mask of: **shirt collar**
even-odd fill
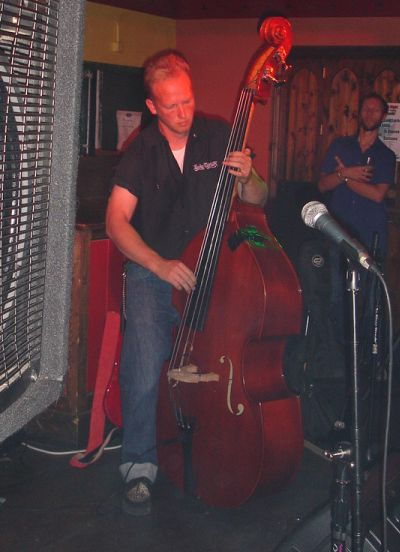
[[[153,118],[155,119],[144,129],[144,138],[146,145],[151,146],[158,145],[167,141],[160,131],[158,125],[157,118]],[[194,139],[201,138],[205,135],[205,131],[201,119],[195,116],[192,125],[189,135],[189,140]]]

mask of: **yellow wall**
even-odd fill
[[[176,22],[172,19],[154,16],[138,12],[111,7],[91,2],[86,2],[84,53],[83,57],[85,61],[89,61],[139,67],[147,57],[164,48],[174,48],[176,44]],[[118,34],[119,36],[119,49],[118,46]]]

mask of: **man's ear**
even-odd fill
[[[152,115],[157,115],[157,111],[155,106],[153,102],[150,98],[148,98],[145,100],[146,106],[147,106],[149,110]]]

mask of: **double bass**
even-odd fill
[[[299,398],[290,393],[283,374],[283,360],[287,337],[300,332],[302,307],[301,289],[294,269],[280,245],[269,229],[263,209],[245,203],[234,197],[234,178],[224,166],[220,175],[206,228],[189,245],[181,260],[193,270],[197,279],[196,288],[189,294],[174,291],[174,302],[182,316],[175,338],[173,352],[161,375],[157,426],[159,466],[173,483],[212,506],[229,507],[241,505],[258,489],[272,493],[291,479],[299,467],[304,446]],[[266,43],[254,57],[242,90],[226,153],[243,149],[255,101],[265,102],[273,85],[281,85],[287,67],[286,60],[292,41],[290,24],[284,17],[272,17],[265,20],[260,29],[260,36]]]

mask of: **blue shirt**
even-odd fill
[[[374,241],[374,234],[378,233],[378,249],[383,257],[387,253],[387,213],[385,201],[378,203],[360,195],[350,189],[345,183],[341,183],[327,195],[327,204],[330,212],[348,231],[352,236],[356,238],[371,252]],[[396,158],[394,152],[378,138],[365,152],[361,152],[357,134],[356,136],[341,137],[334,140],[330,146],[322,166],[322,172],[326,174],[332,173],[338,168],[335,156],[339,157],[345,166],[365,165],[369,156],[374,169],[372,180],[367,184],[372,186],[383,183],[393,186],[395,174]]]

